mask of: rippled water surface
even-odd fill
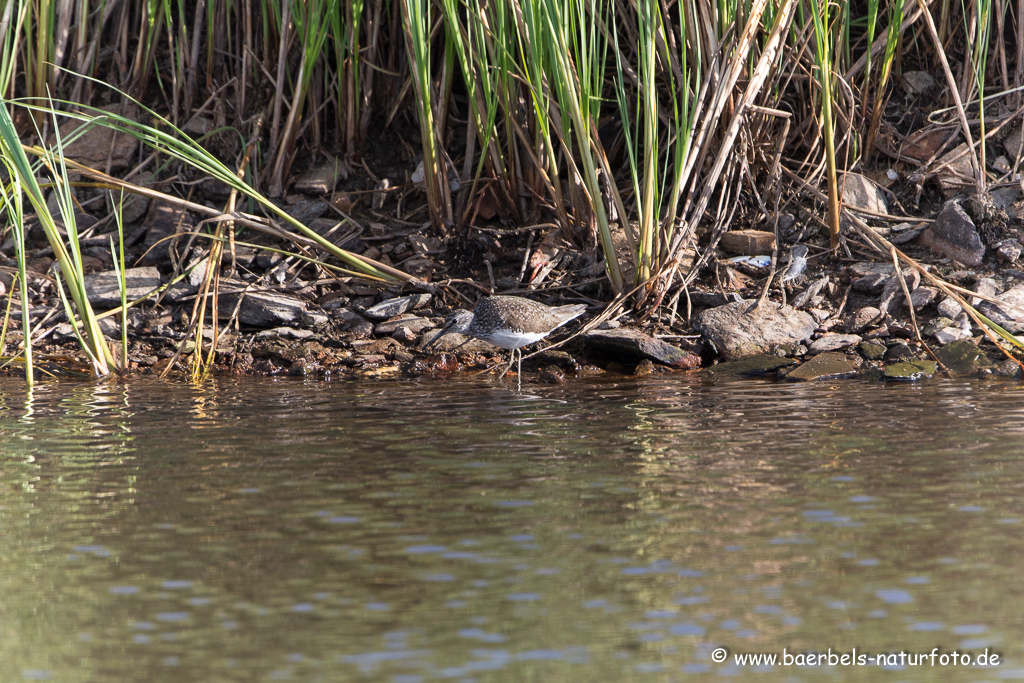
[[[29,394],[19,380],[0,379],[0,681],[513,681],[812,680],[971,681],[1024,679],[1024,392],[1016,383],[941,380],[915,385],[718,383],[674,377],[514,387],[481,377],[444,381],[363,383],[249,379],[192,385],[134,380],[127,384],[46,384]],[[979,667],[933,663],[813,667],[736,663],[742,654],[859,653],[998,654],[998,666]]]

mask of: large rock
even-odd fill
[[[766,353],[783,344],[799,343],[810,338],[816,327],[815,321],[809,314],[789,306],[766,301],[759,308],[754,301],[740,301],[704,311],[697,318],[696,327],[717,349],[724,358],[731,359],[758,353]]]
[[[84,281],[87,297],[93,306],[107,306],[112,307],[121,305],[120,282],[114,270],[99,273],[84,275]],[[128,303],[148,294],[161,285],[161,279],[159,271],[153,266],[125,269],[126,296]]]
[[[938,253],[946,256],[970,267],[976,267],[980,265],[985,254],[985,248],[973,222],[960,205],[954,201],[947,201],[933,224],[921,234],[918,241]]]
[[[239,295],[243,297],[239,312],[239,320],[241,324],[251,327],[266,328],[284,326],[301,323],[302,315],[306,310],[307,304],[304,300],[286,293],[274,292],[221,293],[218,308],[222,316],[230,315],[236,307]]]
[[[116,133],[111,129],[98,124],[91,125],[75,119],[68,119],[59,126],[61,139],[65,144],[63,152],[65,157],[99,170],[107,170],[108,164],[110,170],[119,170],[129,167],[133,160],[139,143],[136,138],[125,133]],[[119,115],[137,122],[137,108],[133,105],[110,104],[99,108],[104,111]],[[91,110],[86,110],[89,115],[103,116]],[[73,136],[74,140],[68,143]]]
[[[605,357],[627,363],[635,363],[646,359],[672,367],[683,368],[694,368],[700,366],[700,358],[696,354],[689,352],[633,329],[618,328],[616,329],[593,330],[584,335],[583,340],[588,349]]]
[[[877,184],[864,176],[854,173],[845,173],[842,180],[842,200],[845,205],[855,209],[862,209],[877,214],[888,215],[888,209],[884,194]]]
[[[1019,284],[998,295],[999,303],[984,301],[978,304],[979,310],[993,321],[1014,334],[1024,331],[1024,284]]]

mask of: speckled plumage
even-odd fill
[[[480,339],[512,352],[507,372],[518,351],[521,369],[521,352],[519,348],[542,339],[554,330],[584,313],[586,309],[586,304],[574,304],[552,307],[522,297],[497,295],[479,300],[472,313],[462,310],[454,311],[446,320],[441,332],[430,343],[435,343],[441,336],[453,332]]]

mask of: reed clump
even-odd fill
[[[18,276],[24,284],[24,195],[60,263],[59,283],[96,375],[118,366],[96,327],[77,263],[74,185],[104,198],[108,216],[88,231],[122,238],[110,244],[118,273],[133,264],[122,261],[124,230],[111,197],[126,192],[175,203],[206,218],[195,231],[214,264],[200,300],[216,303],[218,274],[244,235],[257,232],[291,242],[290,254],[315,264],[323,275],[383,283],[421,280],[385,261],[347,251],[286,210],[296,174],[328,158],[353,190],[332,205],[340,225],[357,225],[351,211],[380,212],[377,200],[400,199],[392,216],[432,236],[459,240],[480,226],[521,227],[528,254],[536,236],[574,266],[561,272],[559,284],[572,285],[601,272],[595,295],[630,295],[633,307],[648,311],[677,299],[714,256],[719,237],[732,226],[770,226],[789,207],[815,201],[833,249],[841,249],[840,221],[843,172],[902,164],[898,143],[908,110],[900,75],[909,70],[936,73],[939,109],[927,123],[950,132],[935,157],[963,141],[973,189],[982,193],[993,179],[984,147],[995,131],[1019,115],[1024,83],[1024,22],[1019,5],[992,0],[974,2],[873,0],[851,6],[819,0],[755,0],[751,2],[564,0],[333,0],[90,2],[6,1],[0,8],[0,92],[5,230],[18,244]],[[107,128],[141,143],[125,169],[64,156],[58,130],[68,121]],[[197,304],[196,377],[212,359],[213,345],[202,356],[205,306]],[[384,183],[381,159],[400,159],[408,171],[400,183]],[[51,229],[43,187],[56,193],[65,230]],[[137,102],[135,119],[101,105]],[[143,186],[130,182],[144,173],[160,182]],[[24,359],[29,366],[31,331],[25,327]],[[524,263],[522,279],[538,276]]]

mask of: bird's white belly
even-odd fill
[[[486,340],[491,343],[503,349],[513,349],[533,343],[545,337],[547,333],[537,333],[515,332],[504,330],[499,330],[490,333]]]

